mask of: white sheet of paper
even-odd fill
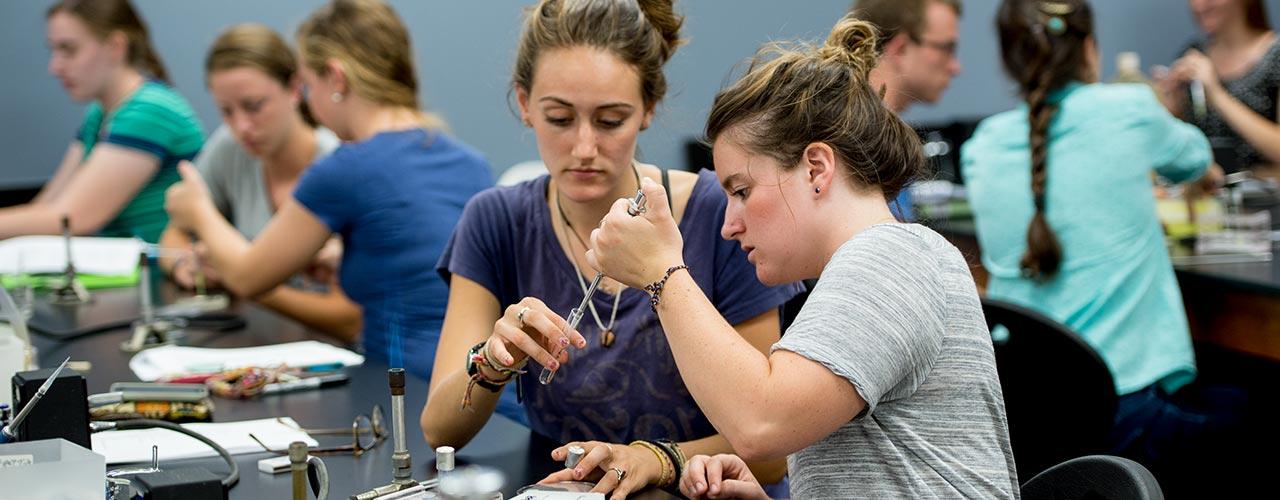
[[[283,364],[293,367],[303,367],[339,363],[345,366],[357,366],[363,363],[364,357],[349,350],[316,341],[300,341],[289,343],[241,348],[204,348],[173,346],[163,346],[142,351],[130,360],[129,367],[141,381],[153,381],[163,377],[194,373],[205,373],[249,366],[270,367]]]
[[[137,267],[143,243],[139,240],[130,238],[73,237],[71,244],[72,259],[78,273],[113,275],[131,275]],[[27,274],[62,273],[66,267],[64,242],[61,236],[36,235],[11,238],[0,242],[0,274],[16,274],[20,271]]]
[[[169,460],[217,456],[216,452],[207,445],[189,436],[167,429],[153,428],[145,429],[101,432],[93,434],[91,438],[93,451],[105,456],[107,464],[150,462],[152,445],[157,445],[159,460]],[[217,423],[189,423],[182,426],[204,435],[225,448],[232,454],[259,453],[263,451],[261,446],[248,436],[252,433],[272,450],[286,450],[291,442],[302,441],[313,447],[319,444],[307,434],[297,429],[297,424],[290,417],[281,417],[287,424],[272,418],[235,422]]]
[[[604,500],[605,496],[601,493],[579,492],[528,490],[511,498],[510,500]]]

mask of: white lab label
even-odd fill
[[[31,465],[34,463],[34,456],[30,454],[25,454],[21,455],[0,455],[0,468],[17,467]]]

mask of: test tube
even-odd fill
[[[568,330],[571,331],[577,327],[581,320],[589,303],[605,274],[597,272],[578,307],[574,308],[568,316]],[[645,196],[641,188],[637,190],[634,196],[629,202],[628,212],[632,217],[645,212]],[[544,366],[539,376],[539,383],[543,385],[551,384],[556,371]],[[558,353],[552,353],[553,357],[558,357]]]

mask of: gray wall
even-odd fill
[[[425,103],[447,117],[457,135],[486,153],[497,173],[515,163],[537,157],[533,138],[512,115],[507,100],[508,78],[523,1],[508,0],[392,1],[412,32]],[[710,102],[735,63],[750,55],[758,44],[773,39],[821,38],[852,1],[846,0],[773,1],[769,0],[683,0],[677,5],[687,16],[685,33],[691,40],[667,66],[670,92],[653,127],[641,136],[642,159],[664,166],[683,166],[683,141],[699,133]],[[39,185],[51,175],[82,117],[83,105],[71,101],[48,73],[43,14],[47,1],[13,0],[0,4],[0,65],[7,73],[0,102],[0,188]],[[219,123],[217,114],[203,83],[202,65],[205,49],[224,26],[256,20],[291,36],[295,26],[321,1],[220,0],[216,2],[133,0],[150,27],[155,44],[179,90],[191,100],[209,132]],[[916,107],[906,114],[908,121],[929,122],[984,116],[1014,106],[1011,83],[1000,72],[993,21],[997,0],[968,0],[961,28],[961,57],[964,70],[938,105]],[[1100,39],[1108,74],[1116,51],[1133,50],[1141,54],[1144,66],[1169,62],[1195,30],[1185,3],[1180,0],[1094,0]],[[1268,0],[1273,19],[1280,9]]]

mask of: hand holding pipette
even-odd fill
[[[582,300],[578,306],[571,310],[567,320],[569,330],[576,330],[593,296],[605,274],[598,272],[587,289]],[[643,189],[639,189],[632,199],[628,200],[627,213],[633,217],[646,212],[645,202],[646,198]],[[556,369],[545,365],[539,377],[539,382],[544,385],[549,384],[553,379]],[[555,357],[559,358],[559,353],[555,353]]]

